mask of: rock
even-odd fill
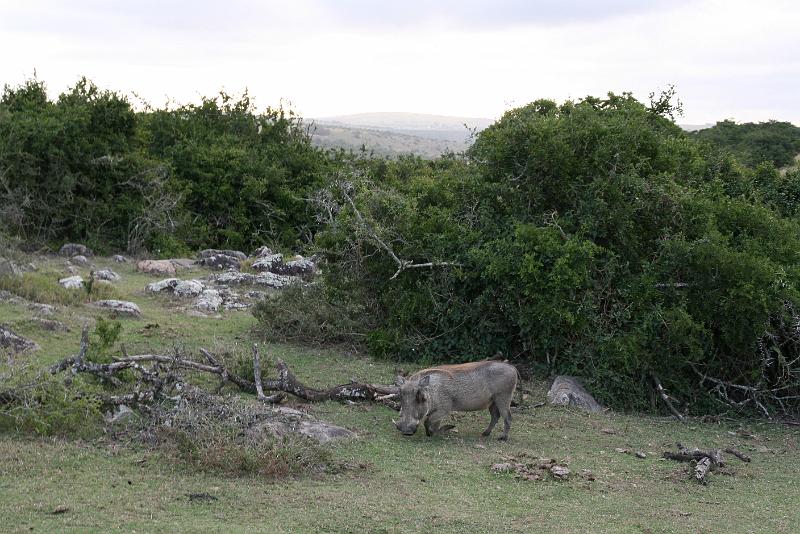
[[[181,297],[193,297],[201,294],[205,288],[201,281],[195,280],[187,280],[183,281],[179,281],[174,287],[174,295]]]
[[[570,471],[567,467],[558,465],[554,465],[550,468],[550,472],[556,480],[567,480],[570,473]]]
[[[288,421],[279,420],[269,421],[258,424],[246,432],[252,437],[256,437],[260,434],[267,433],[277,437],[281,437],[291,433],[301,434],[320,443],[327,443],[332,441],[350,438],[356,435],[353,432],[345,428],[319,421],[302,419],[298,421],[294,420]],[[294,416],[289,419],[296,419]]]
[[[198,255],[198,259],[205,259],[214,256],[222,255],[231,257],[242,261],[248,258],[243,252],[234,250],[225,250],[211,249],[207,249],[202,251]]]
[[[0,276],[7,275],[11,275],[15,276],[20,274],[20,269],[15,263],[8,259],[0,257]]]
[[[301,281],[298,277],[276,274],[268,272],[255,275],[249,273],[229,272],[216,275],[211,275],[208,279],[219,285],[237,285],[244,284],[257,285],[279,289],[286,286],[294,284],[301,283]]]
[[[78,268],[70,264],[71,265],[67,265],[65,270],[71,275],[75,275],[79,273],[80,271]]]
[[[81,255],[76,255],[72,257],[70,261],[77,265],[84,266],[90,265],[88,260],[85,256]]]
[[[496,473],[504,473],[511,472],[515,470],[514,464],[507,462],[502,463],[496,463],[492,465],[491,470]]]
[[[261,246],[254,251],[251,255],[251,257],[256,258],[260,258],[273,255],[273,251],[269,247],[265,246]]]
[[[97,280],[102,280],[109,281],[113,282],[118,281],[121,279],[119,275],[113,271],[109,269],[102,269],[104,270],[93,271],[93,277]]]
[[[30,303],[29,307],[38,315],[51,316],[55,310],[54,306],[48,304],[36,303]]]
[[[646,459],[647,456],[646,453],[645,453],[641,451],[637,451],[635,454],[636,457],[642,459]]]
[[[58,253],[59,256],[69,257],[73,257],[78,255],[85,256],[93,256],[93,252],[88,248],[85,245],[72,243],[68,243],[63,245],[60,249]]]
[[[145,292],[158,293],[165,291],[172,292],[180,281],[178,278],[169,278],[148,284],[145,288]]]
[[[198,263],[203,266],[215,269],[222,270],[233,269],[240,270],[241,266],[240,260],[235,257],[223,254],[217,254],[201,258]]]
[[[38,350],[39,346],[33,341],[16,334],[8,327],[0,324],[0,348],[8,350],[13,354],[29,351]]]
[[[285,263],[276,265],[271,271],[277,274],[299,276],[306,276],[314,274],[316,267],[315,263],[310,259],[297,256],[296,258]]]
[[[574,406],[590,412],[601,412],[603,408],[582,385],[577,378],[569,376],[556,376],[547,395],[548,402],[552,405],[563,406]]]
[[[115,255],[114,254],[113,259],[116,263],[125,263],[128,261],[127,260],[124,256],[120,255]]]
[[[270,272],[277,268],[283,263],[283,258],[282,254],[274,254],[261,256],[257,260],[253,262],[251,266],[254,270],[259,271],[265,271]]]
[[[111,411],[105,414],[104,418],[107,423],[111,424],[123,422],[130,419],[135,418],[137,414],[130,408],[123,404],[117,406]]]
[[[84,281],[81,276],[73,276],[65,278],[59,280],[58,283],[62,286],[68,289],[79,289],[83,288]]]
[[[223,300],[218,290],[207,289],[203,291],[194,305],[195,308],[204,311],[217,311],[223,303]]]
[[[354,436],[355,434],[346,428],[318,421],[302,421],[296,431],[297,432],[321,443],[326,443],[331,441],[349,438]]]
[[[138,262],[136,267],[138,271],[150,274],[169,275],[176,275],[176,269],[173,263],[169,260],[144,260],[139,262]]]
[[[177,258],[168,260],[173,263],[176,267],[185,268],[191,268],[195,266],[197,262],[193,259],[183,258]]]
[[[115,300],[102,300],[92,303],[94,307],[100,308],[111,312],[114,316],[141,317],[142,315],[140,308],[134,302]]]
[[[267,297],[265,292],[256,290],[252,290],[245,293],[246,297],[255,300],[262,300]]]

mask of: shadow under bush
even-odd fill
[[[359,292],[333,292],[321,281],[306,285],[294,285],[266,298],[254,308],[253,314],[259,322],[258,329],[259,333],[271,341],[285,341],[300,342],[317,345],[327,345],[346,344],[362,348],[366,340],[366,335],[376,324],[377,313],[373,301]]]

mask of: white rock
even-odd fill
[[[174,292],[176,296],[183,297],[193,297],[201,294],[205,288],[203,284],[198,280],[186,280],[184,281],[179,281],[174,287]]]
[[[82,289],[84,281],[81,276],[73,276],[65,278],[59,280],[58,283],[64,287],[68,289]]]
[[[115,255],[114,254],[113,259],[116,263],[125,263],[128,261],[127,260],[124,256],[120,255]]]
[[[85,256],[81,255],[77,255],[72,257],[70,261],[78,265],[85,266],[89,264],[88,260]]]
[[[120,276],[116,273],[109,269],[104,269],[102,270],[94,271],[94,278],[98,280],[115,281],[120,281]]]
[[[261,255],[256,261],[252,263],[251,267],[257,271],[270,271],[279,265],[283,264],[283,254],[269,254],[267,255]]]
[[[202,292],[194,305],[195,308],[205,311],[217,311],[222,306],[223,300],[218,290],[207,289]]]
[[[92,305],[99,308],[110,311],[114,314],[120,316],[139,317],[143,316],[140,309],[134,302],[115,300],[101,300],[93,303]]]
[[[158,293],[166,290],[169,291],[173,291],[179,282],[182,282],[177,278],[168,278],[159,281],[148,284],[145,288],[145,292]]]

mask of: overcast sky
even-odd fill
[[[408,0],[386,1],[350,0],[308,0],[264,1],[76,0],[72,1],[0,0],[0,83],[17,85],[36,72],[55,97],[84,74],[102,87],[136,94],[157,106],[170,98],[180,103],[194,102],[221,89],[235,93],[247,88],[261,108],[287,101],[306,118],[372,111],[400,111],[494,118],[510,108],[544,97],[559,100],[628,90],[641,99],[674,83],[685,108],[681,124],[701,124],[732,117],[739,121],[788,120],[800,125],[800,2],[787,0],[738,1],[554,0]]]

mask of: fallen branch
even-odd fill
[[[708,484],[708,474],[726,465],[721,449],[715,449],[703,450],[696,448],[688,449],[679,442],[676,444],[679,452],[664,451],[663,457],[669,459],[684,462],[689,462],[693,464],[693,469],[694,477],[700,484]],[[731,447],[727,447],[724,451],[733,455],[745,462],[750,462],[751,458]]]
[[[271,403],[279,403],[283,401],[286,396],[283,392],[268,396],[265,395],[263,389],[260,365],[258,348],[256,344],[253,344],[253,356],[254,378],[258,399],[264,402]]]
[[[661,398],[667,406],[673,415],[678,421],[683,422],[685,417],[676,409],[671,400],[669,396],[666,392],[657,376],[651,372],[651,377],[655,385],[656,390]]]

